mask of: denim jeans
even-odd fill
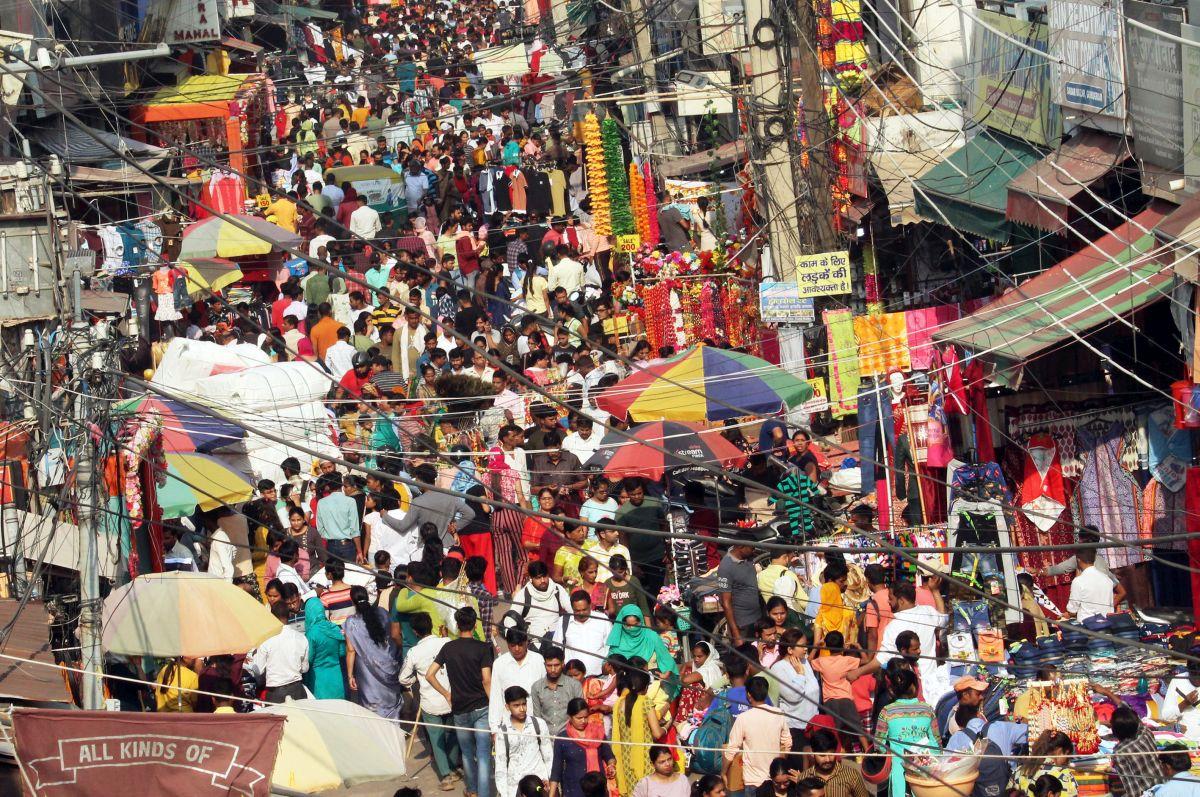
[[[488,725],[488,707],[485,706],[470,712],[453,714],[453,718],[459,747],[462,755],[466,791],[482,797],[492,797],[492,782],[491,737]]]
[[[462,766],[462,757],[457,737],[458,733],[456,728],[442,727],[455,724],[452,715],[434,715],[421,711],[421,720],[428,724],[424,726],[427,734],[433,767],[439,779],[444,778],[456,769]]]
[[[326,540],[326,549],[329,555],[345,562],[354,563],[356,560],[356,550],[353,539],[345,539],[341,540]]]
[[[878,387],[879,393],[874,385],[866,381],[862,381],[858,396],[859,454],[861,483],[860,494],[867,495],[874,493],[876,489],[876,460],[883,463],[885,459],[885,452],[889,446],[895,451],[895,431],[890,397],[887,393],[886,383],[881,382]],[[886,438],[883,452],[877,449],[880,414],[882,410],[882,421]]]

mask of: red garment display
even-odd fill
[[[1060,453],[1056,442],[1049,434],[1039,433],[1031,436],[1024,446],[1022,474],[1016,504],[1030,513],[1018,510],[1011,544],[1018,546],[1067,545],[1075,542],[1074,521],[1070,506],[1070,499],[1074,492],[1075,482],[1063,476]],[[1044,569],[1056,563],[1068,554],[1051,551],[1027,551],[1017,554],[1021,565],[1027,569]],[[1064,605],[1071,575],[1040,577],[1039,583],[1053,601],[1060,605]]]
[[[977,358],[971,358],[967,363],[964,374],[966,382],[966,399],[975,432],[975,445],[977,460],[986,462],[995,461],[994,441],[986,403],[985,386],[985,369],[983,363]]]
[[[955,346],[951,345],[943,349],[939,353],[943,368],[942,379],[945,391],[944,400],[944,407],[947,414],[956,414],[965,415],[968,411],[967,398],[963,380],[962,363]]]

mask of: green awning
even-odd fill
[[[1043,153],[1028,143],[984,129],[963,146],[916,180],[915,205],[917,213],[926,220],[952,226],[999,243],[1007,243],[1013,238],[1031,238],[1035,235],[1023,233],[1023,228],[1007,219],[1008,182],[1042,159]]]
[[[1113,321],[1170,293],[1174,277],[1171,263],[1150,253],[1158,247],[1153,230],[1172,207],[1157,201],[1139,215],[1053,267],[1017,286],[970,316],[945,325],[933,334],[934,341],[955,343],[988,360],[1020,364],[1037,353],[1099,325]]]

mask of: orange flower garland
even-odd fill
[[[649,240],[649,224],[644,185],[641,170],[635,163],[631,162],[629,166],[628,173],[630,196],[638,235],[643,242]]]
[[[604,152],[599,121],[594,113],[588,113],[583,122],[583,136],[585,147],[586,174],[588,179],[588,196],[590,200],[594,231],[598,235],[607,236],[612,234],[610,201],[606,176]]]

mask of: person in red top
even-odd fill
[[[343,187],[344,197],[342,202],[338,209],[336,216],[336,220],[338,224],[347,229],[349,228],[350,216],[357,209],[362,206],[362,202],[358,197],[356,190],[347,182]]]
[[[352,359],[352,369],[346,372],[338,384],[343,397],[362,398],[365,392],[370,392],[375,389],[367,384],[375,372],[370,354],[364,352],[357,352]]]

